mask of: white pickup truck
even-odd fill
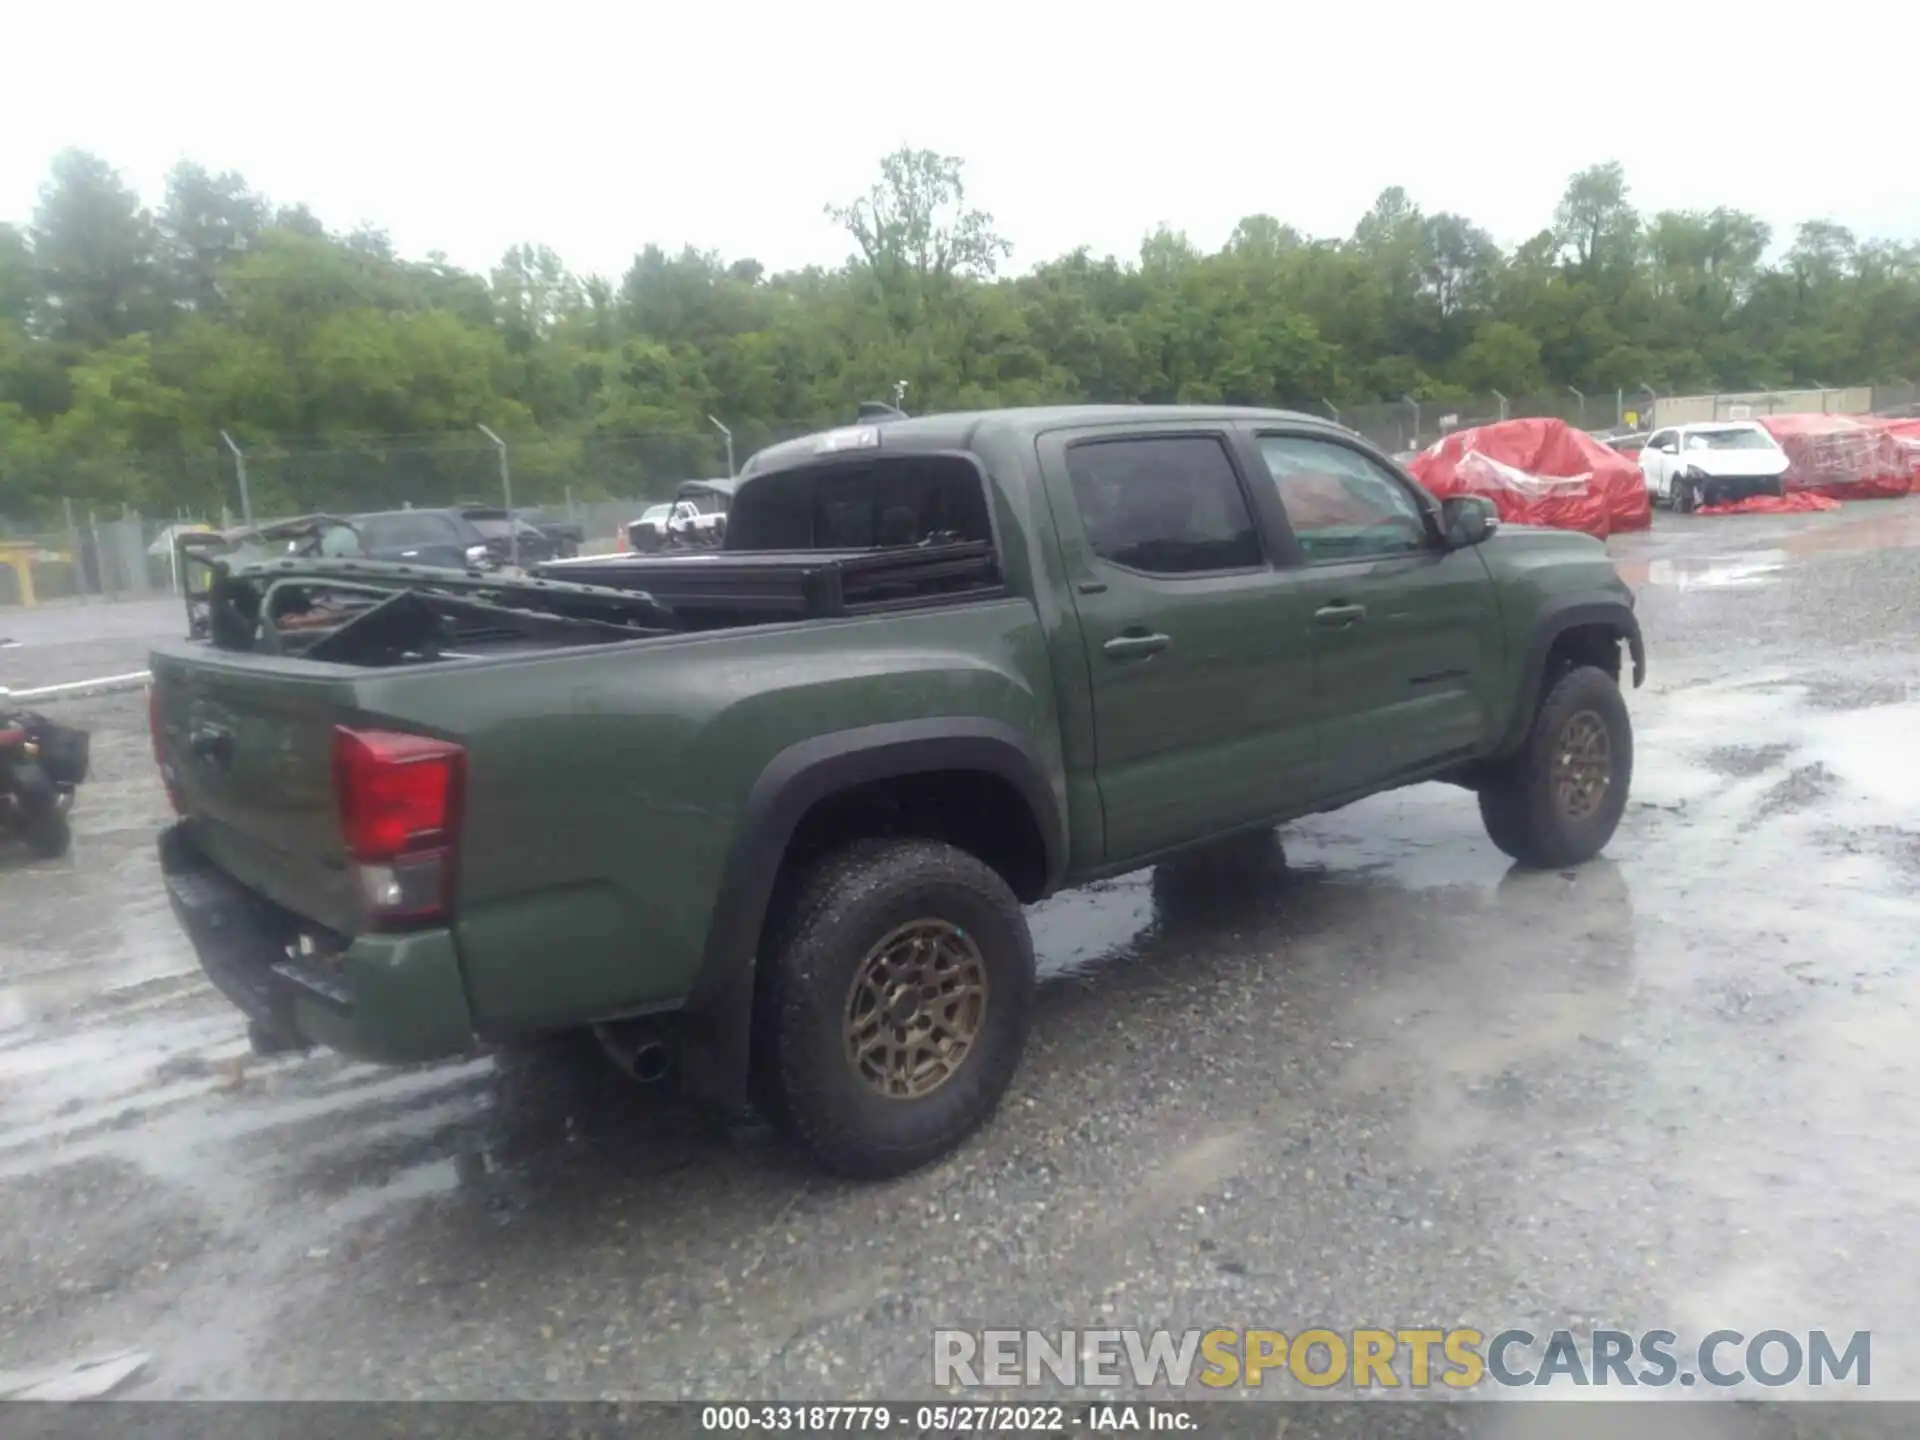
[[[1719,504],[1761,495],[1781,495],[1789,458],[1773,436],[1757,423],[1732,421],[1682,425],[1654,431],[1638,455],[1649,496],[1679,513],[1688,513],[1701,506]]]
[[[717,546],[723,537],[734,484],[730,479],[686,481],[679,488],[673,501],[652,505],[627,526],[629,548],[643,553],[658,550],[670,542],[703,546]]]

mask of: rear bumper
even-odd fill
[[[476,1046],[452,934],[444,929],[345,940],[313,926],[237,882],[207,861],[193,841],[191,821],[164,830],[157,847],[170,903],[211,982],[278,1045],[301,1047],[320,1045],[359,1059],[398,1065],[447,1058],[471,1052]]]

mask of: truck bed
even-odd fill
[[[603,557],[551,562],[536,569],[537,576],[619,590],[646,592],[692,629],[874,613],[956,599],[978,599],[1004,591],[992,544],[984,541],[955,541],[875,550],[820,551],[708,551]]]

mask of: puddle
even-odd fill
[[[1785,549],[1767,549],[1736,556],[1704,556],[1654,560],[1646,563],[1643,577],[1644,583],[1681,589],[1718,589],[1749,588],[1767,583],[1776,578],[1790,557]]]

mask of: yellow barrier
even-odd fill
[[[12,568],[17,577],[20,604],[29,609],[36,605],[32,574],[33,561],[39,552],[39,545],[29,542],[16,542],[0,541],[0,563]]]

